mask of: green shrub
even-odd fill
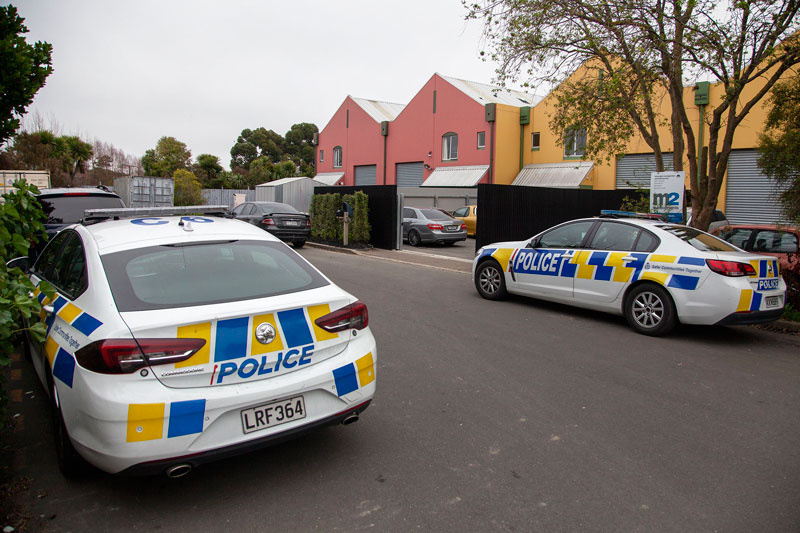
[[[343,243],[343,222],[336,214],[342,207],[342,202],[346,202],[353,207],[354,212],[349,224],[348,239],[349,243],[367,244],[370,239],[370,228],[368,220],[368,196],[364,193],[359,191],[351,195],[343,195],[336,193],[313,196],[310,208],[311,224],[311,233],[312,239],[330,242]]]

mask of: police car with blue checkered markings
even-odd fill
[[[558,225],[524,241],[496,243],[480,248],[473,263],[473,281],[479,294],[488,299],[501,299],[511,293],[623,315],[634,330],[647,335],[661,335],[670,331],[677,323],[696,324],[748,324],[775,321],[783,313],[786,289],[776,258],[751,254],[700,230],[659,220],[619,217],[577,219]]]
[[[29,270],[48,330],[45,344],[27,344],[35,370],[52,398],[59,463],[64,474],[75,475],[87,462],[109,473],[164,473],[177,478],[204,461],[243,451],[323,425],[354,422],[370,403],[375,392],[376,344],[368,326],[367,306],[337,286],[279,239],[244,222],[196,213],[209,208],[191,207],[176,216],[178,208],[87,211],[87,222],[64,229],[50,242]],[[43,280],[55,286],[57,293],[49,296],[38,288]]]

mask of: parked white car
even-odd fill
[[[512,293],[623,315],[634,330],[647,335],[663,335],[680,322],[690,324],[747,324],[774,321],[783,313],[786,289],[776,257],[750,254],[705,232],[686,226],[633,218],[587,218],[564,223],[523,241],[496,243],[480,248],[473,263],[473,281],[479,294],[488,299],[500,299]]]
[[[35,370],[52,399],[60,466],[67,476],[78,472],[84,460],[107,472],[184,474],[201,462],[248,450],[322,425],[354,422],[369,404],[375,392],[376,344],[368,326],[367,306],[337,286],[276,237],[242,221],[206,216],[168,216],[157,210],[97,210],[93,216],[112,216],[104,221],[66,227],[47,246],[29,271],[35,285],[46,279],[59,290],[52,301],[37,289],[48,331],[46,343],[28,345]]]

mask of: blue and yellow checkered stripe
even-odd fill
[[[162,439],[166,433],[166,438],[171,438],[201,433],[204,428],[206,400],[202,399],[164,403],[128,404],[126,442],[141,442]]]
[[[341,397],[366,386],[375,380],[375,374],[374,359],[371,352],[351,363],[347,364],[333,370],[333,375],[335,383],[337,395]]]
[[[178,327],[176,335],[180,338],[200,338],[206,341],[203,348],[186,361],[174,365],[179,368],[227,361],[266,354],[338,338],[339,334],[326,331],[315,324],[316,319],[331,312],[328,304],[317,305],[254,316],[220,320],[215,323],[207,322]],[[259,343],[255,336],[255,330],[261,323],[270,323],[276,332],[275,340],[266,345]],[[214,341],[212,354],[212,329]]]
[[[755,271],[755,275],[751,276],[753,278],[775,278],[780,276],[780,272],[779,261],[776,259],[764,259],[760,260],[753,260],[749,262]]]

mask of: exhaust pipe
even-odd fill
[[[342,420],[341,424],[344,425],[349,425],[358,421],[359,419],[359,415],[355,413],[353,413]]]
[[[176,479],[185,476],[191,472],[193,468],[191,464],[180,464],[169,467],[165,472],[166,476],[172,479]]]

